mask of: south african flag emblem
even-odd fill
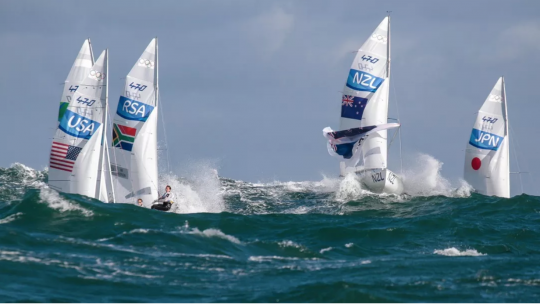
[[[113,129],[113,146],[119,148],[123,150],[132,151],[137,129],[117,124],[114,124]]]

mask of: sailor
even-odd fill
[[[138,204],[139,206],[143,206],[143,201],[140,197],[138,200]]]
[[[162,211],[166,211],[170,210],[171,207],[174,202],[173,199],[173,195],[171,191],[171,188],[168,184],[165,189],[166,191],[158,200],[154,201],[152,206],[151,209],[161,210]]]

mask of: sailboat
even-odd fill
[[[94,64],[89,40],[86,40],[83,45],[66,81],[59,113],[59,122],[53,140],[50,155],[48,184],[51,188],[61,192],[78,194],[103,200],[107,200],[110,189],[104,188],[105,175],[108,170],[103,170],[103,166],[107,166],[104,161],[106,137],[107,98],[108,70],[108,50],[103,51]]]
[[[465,180],[479,193],[490,196],[494,196],[510,198],[509,144],[508,119],[504,78],[500,77],[488,96],[477,115],[470,137],[465,154],[464,175]]]
[[[351,66],[346,84],[343,90],[340,124],[340,130],[387,124],[388,117],[388,109],[390,70],[390,19],[388,15],[379,25],[358,51]],[[382,193],[401,194],[403,190],[403,183],[400,177],[387,168],[387,129],[372,133],[365,137],[361,145],[358,145],[351,158],[340,162],[340,175],[344,176],[351,173],[357,174],[363,186],[375,193]],[[363,163],[360,167],[356,165],[363,159]]]
[[[156,37],[150,43],[135,64],[127,76],[124,88],[119,100],[116,113],[113,119],[111,165],[116,201],[122,203],[130,203],[135,204],[140,197],[146,206],[158,197],[157,129],[158,109],[158,42]]]

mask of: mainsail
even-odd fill
[[[116,201],[122,203],[135,203],[139,197],[145,202],[150,202],[156,199],[158,195],[157,188],[158,180],[157,157],[158,81],[158,52],[157,39],[153,39],[131,70],[126,79],[125,86],[119,100],[117,110],[113,122],[111,164]]]
[[[340,126],[340,130],[383,124],[387,124],[388,107],[390,59],[389,52],[389,17],[386,17],[379,25],[358,51],[351,66],[346,84],[343,90]],[[364,169],[387,168],[387,130],[382,130],[368,136],[362,146],[362,153],[364,160]],[[342,175],[346,167],[354,167],[358,163],[360,154],[358,153],[351,160],[341,164]]]
[[[505,89],[503,76],[501,77],[493,88],[479,111],[471,133],[470,139],[467,145],[464,169],[464,179],[479,193],[491,196],[510,197],[509,158],[509,144],[508,121]]]
[[[86,75],[86,77],[78,86],[61,118],[53,140],[50,156],[49,169],[49,187],[62,192],[79,194],[91,197],[96,197],[99,162],[102,154],[101,144],[105,119],[105,110],[107,106],[106,93],[108,57],[108,51],[103,51],[99,58]]]
[[[60,121],[62,117],[70,103],[72,99],[73,95],[79,86],[84,80],[88,75],[94,63],[90,39],[84,40],[84,42],[72,66],[67,78],[65,82],[60,104],[58,117],[58,121]]]

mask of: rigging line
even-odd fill
[[[399,105],[398,104],[397,95],[395,85],[394,83],[392,86],[393,87],[394,97],[396,107],[397,117],[397,121],[400,125],[399,130],[398,128],[399,136],[399,145],[400,163],[401,167],[400,168],[400,174],[403,175],[403,167],[402,148],[402,140],[401,131],[402,127],[400,121]]]
[[[114,160],[114,164],[116,172],[115,178],[112,178],[111,182],[113,189],[119,189],[118,185],[119,179],[118,180],[119,175],[118,170],[118,165],[116,149],[114,145],[114,141],[112,137],[113,132],[114,128],[113,121],[111,118],[111,111],[107,111],[107,115],[109,127],[110,129],[111,138],[110,145],[111,143],[111,148],[113,155]],[[111,175],[113,175],[112,172],[113,172],[111,163],[110,165]],[[116,197],[115,196],[114,200],[116,204]],[[116,196],[116,193],[114,195]],[[110,156],[110,151],[109,154]]]
[[[390,148],[398,132],[398,131],[397,129],[394,133],[394,134],[389,144],[388,143],[388,148]]]
[[[166,131],[165,122],[163,113],[164,111],[162,108],[163,106],[160,99],[159,89],[157,92],[157,96],[159,99],[159,107],[158,109],[160,113],[162,125],[163,133],[165,138],[165,142],[167,162],[167,170],[170,174],[170,162],[168,144],[168,139]]]
[[[507,123],[510,128],[510,134],[512,138],[511,140],[512,144],[513,152],[515,156],[515,160],[517,165],[518,172],[521,172],[517,153],[516,148],[516,140],[514,139],[514,135],[515,133],[511,125]],[[524,193],[522,177],[520,173],[519,175],[520,181],[521,191],[522,195]]]

